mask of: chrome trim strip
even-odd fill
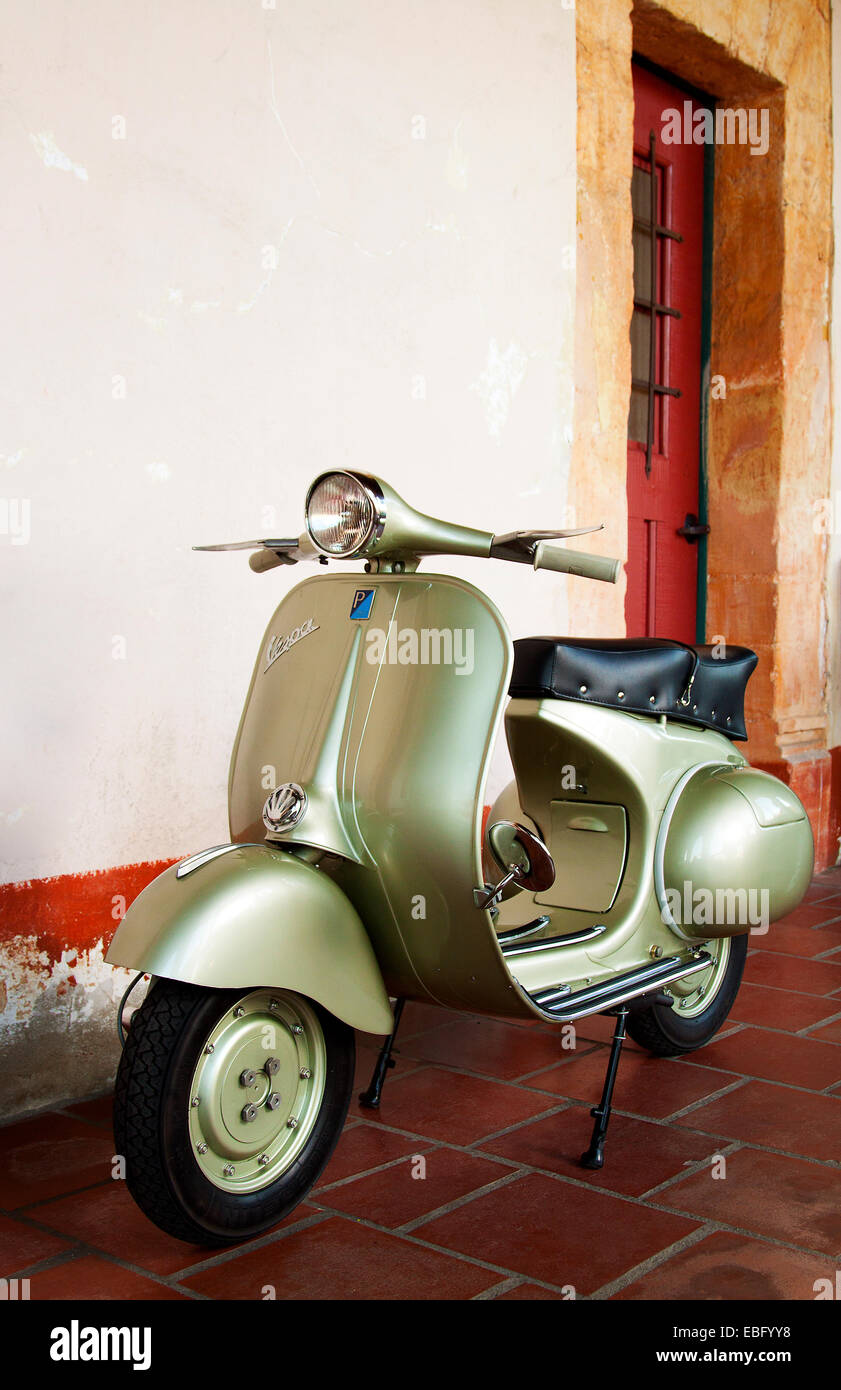
[[[530,923],[498,932],[497,940],[504,950],[507,943],[516,941],[535,934],[549,924],[550,918],[547,914],[535,919]]]
[[[554,949],[561,948],[568,945],[577,944],[602,935],[608,928],[602,924],[596,924],[588,928],[567,935],[555,937],[532,943],[521,944],[503,945],[502,949],[506,959],[510,957]]]
[[[212,860],[237,849],[245,847],[244,843],[230,843],[211,848],[197,853],[181,861],[176,870],[176,878],[180,880]],[[250,848],[258,842],[248,842]],[[261,843],[259,847],[265,848],[265,844]]]
[[[534,1003],[553,1020],[566,1022],[607,1010],[660,987],[708,969],[713,964],[712,957],[703,950],[690,964],[677,957],[669,957],[652,967],[630,972],[575,992],[566,1004],[559,1002],[563,995],[558,989],[543,992],[543,997],[537,994],[531,996]],[[550,1007],[557,1000],[558,1008]]]

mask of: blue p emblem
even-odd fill
[[[352,619],[366,619],[370,616],[375,590],[373,589],[360,589],[355,592],[349,616]]]

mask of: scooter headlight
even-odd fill
[[[324,474],[314,482],[308,493],[305,513],[307,531],[317,549],[327,556],[348,557],[360,551],[370,539],[377,525],[378,509],[373,495],[355,475],[340,472]]]

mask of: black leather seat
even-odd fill
[[[756,654],[745,647],[691,646],[659,638],[586,639],[549,637],[531,637],[515,641],[513,670],[509,693],[514,698],[557,698],[597,704],[638,714],[661,715],[722,732],[734,740],[745,740],[744,698],[747,681],[758,663]]]

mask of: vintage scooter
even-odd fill
[[[364,560],[364,573],[317,575],[287,592],[270,623],[257,660],[233,750],[229,783],[230,842],[193,855],[162,873],[135,899],[115,935],[106,959],[153,977],[142,1006],[130,1015],[125,995],[119,1025],[127,1034],[116,1081],[115,1134],[132,1195],[150,1218],[177,1238],[214,1245],[250,1238],[285,1216],[313,1188],[345,1121],[354,1075],[354,1029],[386,1037],[364,1104],[377,1107],[405,999],[497,1017],[566,1025],[597,1012],[616,1017],[614,1039],[585,1167],[600,1167],[624,1031],[658,1056],[689,1052],[709,1041],[725,1020],[740,983],[749,936],[800,902],[814,866],[811,829],[799,800],[782,782],[748,766],[733,743],[746,737],[742,698],[756,655],[657,639],[527,638],[513,643],[498,610],[478,589],[458,578],[417,572],[420,558],[441,555],[485,557],[615,583],[619,562],[552,544],[579,531],[516,532],[497,536],[418,514],[378,477],[331,471],[314,481],[306,500],[306,529],[302,536],[199,549],[251,549],[255,572],[303,561]],[[507,695],[505,729],[516,778],[491,809],[483,848],[483,787]]]

